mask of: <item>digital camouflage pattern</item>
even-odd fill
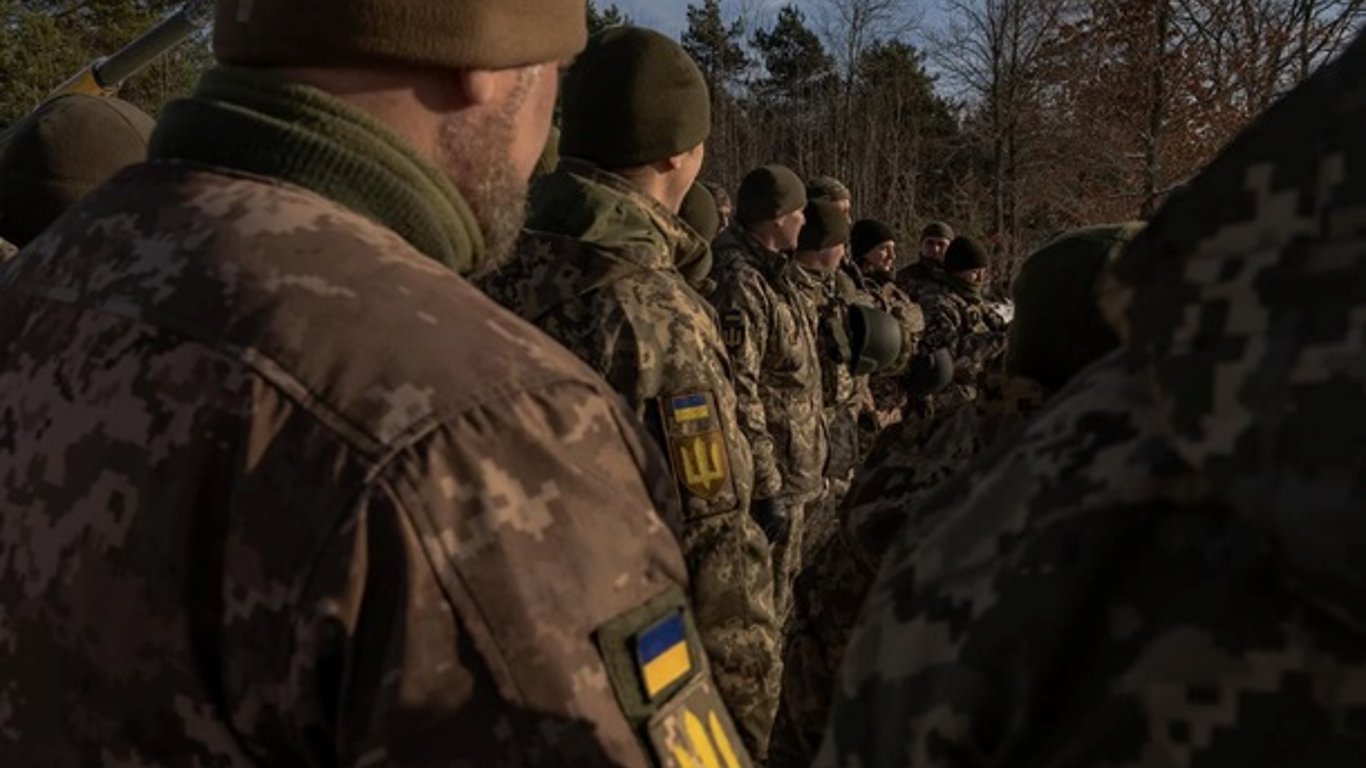
[[[1247,129],[1185,190],[1175,195],[1119,261],[1104,300],[1125,344],[1066,387],[1015,442],[993,451],[929,499],[923,514],[945,518],[928,536],[905,530],[886,557],[847,657],[820,766],[961,765],[1360,765],[1366,758],[1366,607],[1361,550],[1366,491],[1366,369],[1361,364],[1366,298],[1366,153],[1359,135],[1366,118],[1366,40],[1361,39]]]
[[[781,498],[792,517],[787,539],[774,545],[773,566],[776,612],[781,625],[791,606],[791,583],[800,567],[802,525],[806,508],[818,501],[824,489],[824,473],[828,452],[817,329],[811,322],[811,314],[801,309],[794,292],[794,279],[800,279],[799,268],[784,255],[767,251],[737,225],[723,232],[714,245],[718,289],[712,300],[721,316],[723,339],[729,352],[735,379],[740,427],[753,448],[755,471],[755,499]]]
[[[1000,319],[987,305],[980,292],[956,276],[941,270],[933,273],[931,281],[920,286],[918,301],[924,313],[926,326],[920,345],[926,351],[948,349],[954,361],[954,381],[945,389],[929,397],[921,407],[923,413],[932,413],[937,409],[949,408],[977,399],[979,380],[991,361],[1004,351],[1007,331]]]
[[[170,161],[131,168],[77,206],[0,274],[0,693],[0,752],[11,765],[524,765],[537,763],[651,765],[643,730],[624,716],[593,638],[599,626],[665,592],[687,590],[687,575],[668,523],[678,515],[656,453],[612,391],[570,354],[376,222],[294,186]]]
[[[867,375],[855,376],[850,369],[851,347],[849,311],[852,304],[873,305],[871,298],[861,293],[849,277],[839,271],[824,272],[798,267],[793,273],[794,306],[806,314],[809,322],[816,327],[820,361],[825,426],[829,447],[825,470],[826,489],[820,498],[807,508],[802,539],[802,563],[833,535],[837,524],[836,513],[839,504],[849,489],[854,469],[862,460],[860,425],[873,410]]]
[[[795,606],[784,656],[784,679],[770,767],[778,768],[810,765],[825,729],[832,693],[845,649],[884,552],[905,525],[923,531],[934,521],[919,515],[923,502],[933,490],[967,466],[976,455],[1009,435],[1042,405],[1047,393],[1029,380],[989,375],[980,398],[968,407],[951,409],[929,419],[912,418],[887,428],[867,458],[840,512],[836,533],[816,552],[799,577],[794,592]]]
[[[685,506],[682,543],[692,580],[694,612],[719,688],[753,753],[763,756],[776,709],[779,660],[768,541],[749,513],[753,472],[749,444],[737,427],[735,394],[714,310],[686,281],[675,266],[707,246],[682,221],[620,177],[571,160],[560,171],[539,181],[533,194],[531,223],[555,227],[556,232],[527,231],[513,260],[480,284],[489,295],[550,334],[602,375],[654,429],[671,462]],[[706,435],[680,435],[672,427],[671,402],[699,394],[711,397],[716,445],[704,442]]]

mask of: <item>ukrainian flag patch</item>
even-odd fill
[[[708,420],[711,416],[708,399],[705,395],[701,394],[692,395],[672,398],[670,405],[674,420],[680,424],[693,421]]]
[[[673,613],[638,634],[635,639],[635,645],[637,664],[648,699],[654,699],[677,683],[687,678],[694,666],[688,646],[686,625],[683,613],[679,611]]]

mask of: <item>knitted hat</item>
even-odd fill
[[[742,181],[737,196],[736,218],[743,224],[748,225],[774,220],[806,207],[807,201],[805,186],[799,177],[791,170],[781,165],[767,165],[751,171]]]
[[[946,223],[937,221],[929,224],[921,231],[921,240],[929,238],[940,238],[952,241],[955,237],[955,233],[952,227]]]
[[[1052,390],[1060,389],[1075,373],[1119,344],[1119,339],[1103,318],[1097,303],[1097,281],[1105,268],[1144,227],[1140,221],[1073,231],[1056,237],[1025,260],[1013,287],[1015,315],[1009,330],[1006,363],[1007,372],[1029,378]]]
[[[594,35],[565,78],[562,99],[562,155],[584,159],[610,169],[644,165],[687,152],[706,141],[711,129],[710,91],[700,69],[679,44],[659,32],[631,26],[616,26]]]
[[[22,247],[54,222],[65,210],[123,168],[144,161],[154,120],[131,104],[117,99],[79,94],[63,96],[46,103],[14,126],[0,154],[0,237]]]
[[[958,273],[987,267],[989,263],[989,258],[985,250],[973,240],[962,235],[953,239],[946,252],[944,260],[945,270],[951,273]]]
[[[856,262],[880,245],[897,239],[891,228],[879,221],[871,219],[863,219],[854,224],[851,231],[851,247],[852,257]]]
[[[849,242],[850,227],[842,211],[832,202],[825,200],[811,200],[805,208],[805,223],[799,235],[797,250],[810,252],[828,249]]]
[[[218,0],[214,28],[213,53],[224,63],[255,66],[324,66],[379,61],[460,69],[500,69],[563,60],[582,50],[587,35],[585,0]]]
[[[832,202],[838,202],[852,199],[850,191],[845,184],[835,178],[827,176],[820,176],[807,181],[807,196],[809,200],[826,200]]]
[[[716,202],[711,192],[704,185],[695,183],[689,190],[682,203],[678,216],[705,240],[709,242],[715,238],[720,228],[720,218]]]

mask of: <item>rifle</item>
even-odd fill
[[[112,55],[93,62],[60,85],[50,94],[49,99],[68,94],[113,95],[123,83],[153,61],[208,24],[213,17],[214,0],[188,0],[179,10]]]
[[[214,9],[214,0],[188,0],[179,10],[112,55],[96,60],[68,79],[51,92],[46,101],[69,94],[83,94],[97,96],[113,96],[126,80],[136,74],[153,61],[210,23]],[[0,151],[4,148],[13,125],[0,133]]]

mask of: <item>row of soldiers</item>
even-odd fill
[[[412,5],[420,14],[361,0],[323,26],[310,8],[220,0],[214,46],[221,63],[156,125],[115,100],[59,99],[28,119],[0,158],[0,233],[25,247],[0,269],[0,679],[0,756],[13,763],[749,765],[1197,764],[1307,755],[1310,763],[1356,764],[1362,756],[1359,617],[1350,512],[1361,508],[1360,258],[1358,156],[1362,43],[1273,112],[1154,220],[1060,235],[1027,260],[1016,282],[1010,331],[981,298],[987,254],[940,223],[925,228],[917,264],[897,270],[897,235],[876,220],[855,221],[845,185],[769,165],[746,174],[733,197],[697,185],[710,124],[708,88],[680,46],[651,31],[621,26],[584,41],[581,8],[563,0]],[[558,161],[527,189],[556,101],[557,63],[579,54],[564,76]],[[51,149],[113,142],[108,171]],[[1287,140],[1308,114],[1325,132],[1318,144]]]

